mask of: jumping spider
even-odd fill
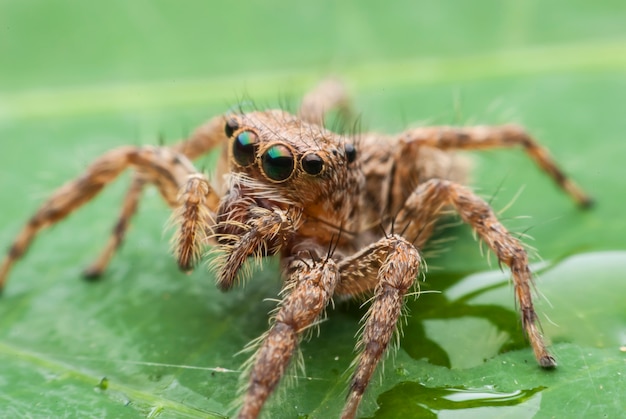
[[[323,127],[324,114],[328,109],[346,107],[345,89],[336,81],[326,81],[304,97],[297,117],[281,110],[232,113],[212,119],[185,140],[171,147],[121,147],[108,152],[93,162],[81,177],[62,186],[46,201],[17,236],[0,268],[0,288],[4,285],[11,266],[23,254],[39,230],[56,223],[88,201],[123,171],[132,166],[134,175],[112,235],[98,259],[84,272],[87,277],[100,276],[123,238],[144,186],[153,183],[174,212],[174,223],[179,227],[173,243],[179,267],[186,271],[194,268],[206,246],[212,244],[219,254],[214,260],[218,285],[223,291],[232,288],[246,259],[280,254],[284,281],[282,299],[274,313],[270,330],[261,338],[252,364],[239,418],[256,418],[285,372],[304,332],[319,321],[332,299],[374,294],[356,349],[358,353],[342,418],[354,418],[363,394],[395,331],[405,296],[417,278],[421,260],[420,252],[444,211],[454,209],[496,255],[499,261],[510,268],[523,327],[540,367],[551,368],[556,365],[541,336],[531,294],[532,277],[525,248],[501,224],[488,204],[464,185],[466,168],[453,158],[453,151],[519,146],[567,193],[583,208],[592,203],[589,197],[563,174],[545,150],[519,126],[434,127],[415,128],[393,136],[370,133],[340,136]],[[189,161],[221,145],[222,152],[213,185]]]

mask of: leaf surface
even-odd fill
[[[189,0],[184,7],[167,1],[82,3],[58,0],[53,2],[4,2],[0,14],[7,23],[0,38],[0,203],[0,242],[8,246],[30,215],[52,190],[81,172],[97,155],[118,145],[168,143],[187,134],[202,121],[250,98],[260,107],[296,104],[299,95],[329,73],[343,77],[351,88],[364,130],[395,132],[417,124],[521,123],[526,126],[598,203],[591,211],[579,211],[518,149],[473,153],[476,166],[473,186],[499,210],[511,205],[501,216],[511,231],[528,234],[541,259],[534,259],[542,325],[560,365],[553,373],[539,370],[522,335],[507,273],[490,266],[465,226],[448,229],[444,237],[454,237],[441,255],[430,258],[420,298],[408,300],[409,313],[399,349],[385,363],[385,374],[371,383],[359,413],[364,417],[618,417],[625,411],[626,333],[625,285],[626,251],[623,185],[626,79],[626,8],[622,1],[516,2],[476,1],[444,2],[330,2],[252,4],[239,8]],[[128,177],[124,176],[89,205],[40,236],[28,254],[15,268],[0,303],[0,411],[12,417],[221,417],[233,414],[245,344],[263,333],[280,286],[276,260],[269,260],[245,288],[221,294],[204,267],[185,277],[172,261],[163,227],[170,213],[153,190],[148,190],[125,243],[100,283],[79,281],[81,271],[101,249],[113,224]],[[267,406],[265,417],[337,417],[344,401],[355,339],[364,310],[355,302],[332,309],[318,336],[301,345],[307,372],[292,371],[298,382],[280,389]],[[196,162],[209,172],[215,155]]]

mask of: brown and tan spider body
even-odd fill
[[[135,212],[142,188],[149,183],[155,184],[168,204],[174,209],[174,220],[179,229],[173,241],[178,264],[184,271],[194,267],[206,246],[211,244],[218,254],[213,258],[219,288],[227,290],[236,284],[247,259],[278,253],[281,257],[284,285],[270,330],[262,337],[254,355],[239,418],[256,418],[290,363],[304,331],[318,323],[331,299],[373,294],[357,349],[358,353],[342,418],[354,417],[363,394],[379,361],[384,355],[397,328],[404,297],[417,278],[421,260],[420,251],[430,237],[435,224],[444,211],[455,210],[495,254],[500,262],[510,267],[524,329],[540,365],[549,369],[556,365],[539,332],[531,294],[532,277],[525,248],[501,224],[488,204],[463,185],[467,166],[451,151],[520,146],[579,204],[586,207],[592,201],[560,171],[544,149],[517,126],[453,128],[431,127],[412,129],[395,136],[376,134],[339,135],[324,128],[322,121],[326,110],[346,105],[346,94],[339,83],[329,80],[305,97],[297,116],[278,110],[233,114],[208,121],[188,139],[172,147],[122,147],[106,153],[89,166],[84,175],[60,188],[38,211],[19,234],[0,268],[0,286],[4,285],[12,263],[22,255],[38,231],[63,218],[91,198],[130,165],[136,170],[111,239],[97,261],[85,271],[88,277],[100,276],[123,237],[130,218]],[[224,146],[213,185],[189,161],[217,146]]]

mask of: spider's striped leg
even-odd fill
[[[399,235],[390,235],[340,262],[341,280],[335,291],[339,295],[359,295],[366,291],[366,287],[374,287],[374,294],[372,303],[365,318],[365,322],[362,334],[357,346],[359,353],[349,389],[348,398],[342,414],[342,419],[355,418],[359,404],[376,368],[386,351],[393,337],[397,333],[398,321],[404,305],[404,296],[414,283],[420,264],[420,257],[416,247]]]
[[[547,149],[543,147],[521,127],[514,125],[496,126],[451,127],[443,126],[425,127],[408,130],[398,136],[403,148],[421,147],[425,146],[445,150],[480,150],[496,148],[517,147],[522,147],[531,159],[545,172],[551,177],[556,184],[568,194],[580,206],[584,208],[590,207],[593,203],[592,198],[588,195],[572,180],[567,176],[550,155]],[[406,155],[411,153],[402,152]]]
[[[495,254],[500,262],[508,266],[511,270],[515,294],[521,314],[522,325],[533,349],[536,359],[541,367],[552,368],[556,366],[556,361],[548,351],[538,324],[538,318],[534,308],[532,296],[532,275],[528,263],[528,256],[524,247],[499,221],[488,203],[476,195],[467,187],[446,180],[432,179],[417,187],[406,201],[404,207],[396,218],[396,226],[406,226],[405,236],[410,238],[418,237],[423,225],[428,222],[428,217],[435,218],[440,209],[452,206],[466,224],[470,225],[478,235]]]
[[[196,169],[184,156],[174,152],[170,149],[161,147],[121,147],[110,151],[101,156],[92,163],[80,177],[67,183],[53,193],[51,197],[42,205],[18,234],[5,258],[0,266],[0,290],[4,285],[13,263],[23,255],[39,231],[62,220],[71,213],[92,199],[108,184],[127,168],[135,168],[146,176],[146,182],[154,183],[167,203],[172,207],[178,207],[178,191],[186,182],[189,175],[197,173]]]
[[[208,153],[217,147],[222,145],[229,139],[225,134],[226,116],[218,116],[213,118],[196,128],[188,138],[182,140],[171,146],[172,150],[176,152],[185,155],[189,160],[194,160]]]
[[[115,252],[122,243],[130,223],[131,217],[136,213],[139,201],[145,182],[140,176],[135,175],[132,180],[129,188],[124,198],[121,210],[119,214],[118,219],[113,228],[111,235],[104,248],[94,262],[87,268],[83,272],[84,277],[88,279],[96,279],[100,277],[107,267]]]
[[[244,398],[243,405],[238,415],[238,419],[252,419],[258,416],[264,403],[276,387],[289,365],[303,333],[316,325],[332,297],[336,285],[339,280],[339,273],[336,263],[330,258],[321,261],[307,260],[296,260],[290,270],[292,273],[282,292],[285,295],[275,314],[271,328],[263,337],[259,348],[251,360],[253,362]]]
[[[103,273],[114,254],[123,241],[132,217],[136,213],[141,193],[148,180],[145,175],[139,171],[134,174],[129,188],[124,198],[123,204],[108,241],[98,257],[84,272],[85,277],[91,279],[97,278]],[[223,116],[219,116],[210,120],[199,127],[187,138],[176,143],[171,148],[174,152],[182,154],[189,159],[195,159],[221,145],[227,140],[224,131],[225,120]],[[187,262],[185,270],[190,268]]]
[[[554,368],[557,362],[548,351],[538,325],[538,319],[533,305],[531,288],[532,274],[528,265],[528,257],[523,245],[503,227],[488,204],[466,187],[446,180],[432,179],[417,187],[407,200],[395,220],[396,229],[404,231],[403,236],[420,244],[425,242],[431,233],[433,224],[443,210],[453,207],[465,223],[469,224],[494,252],[499,260],[511,269],[516,297],[520,308],[523,327],[528,337],[539,365],[545,368]],[[392,236],[383,239],[340,263],[342,278],[335,291],[339,295],[360,295],[375,286],[375,294],[360,343],[363,352],[358,360],[343,418],[351,418],[355,416],[362,395],[376,364],[382,355],[393,332],[402,302],[400,298],[412,283],[419,263],[419,255],[411,244],[396,236]],[[382,262],[385,253],[379,250],[388,248],[392,243],[400,250],[387,256],[386,262]],[[397,270],[392,274],[386,273],[387,268]],[[401,271],[410,272],[402,276]],[[377,279],[373,272],[379,272]],[[412,258],[413,264],[407,264]]]

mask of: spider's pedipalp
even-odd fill
[[[171,221],[178,226],[171,242],[174,250],[179,268],[183,271],[190,271],[197,263],[202,253],[202,248],[208,244],[208,239],[212,232],[212,228],[215,223],[215,213],[218,204],[215,193],[205,176],[198,174],[193,174],[188,177],[186,185],[182,188],[178,198],[180,204],[173,212]]]
[[[258,261],[264,256],[277,253],[288,240],[297,230],[300,224],[300,209],[294,208],[283,210],[277,208],[271,210],[260,207],[247,205],[242,208],[237,208],[237,201],[229,212],[235,218],[240,212],[245,213],[247,220],[246,224],[241,224],[234,220],[219,221],[214,230],[213,239],[219,243],[220,252],[213,263],[217,269],[217,284],[220,289],[227,290],[234,285],[238,272],[248,257],[253,256]]]

